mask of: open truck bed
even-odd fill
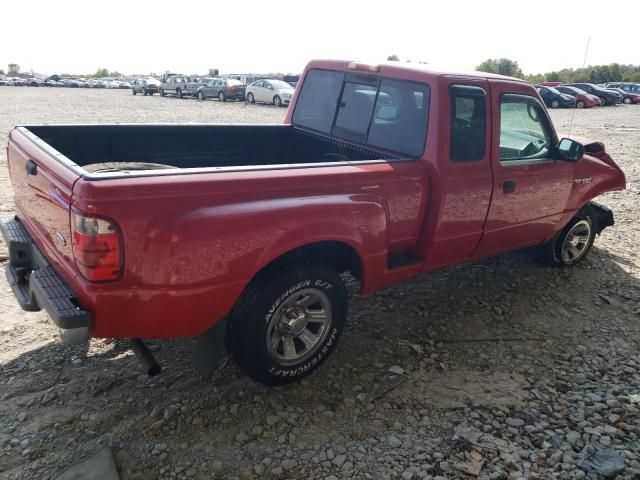
[[[44,149],[52,151],[58,159],[62,156],[76,166],[80,175],[115,173],[134,170],[138,172],[146,170],[146,174],[176,174],[175,169],[199,169],[233,167],[259,167],[279,165],[288,166],[365,161],[395,158],[389,155],[370,150],[288,125],[175,125],[124,124],[120,125],[87,125],[25,126],[18,128]]]

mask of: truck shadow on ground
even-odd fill
[[[631,260],[594,248],[588,261],[572,268],[556,269],[539,266],[522,253],[514,253],[425,275],[371,296],[355,295],[351,300],[348,324],[337,350],[315,377],[320,377],[329,369],[341,369],[346,364],[364,373],[376,364],[401,362],[405,358],[412,362],[423,356],[433,356],[434,350],[450,351],[448,356],[455,360],[457,350],[468,351],[477,347],[492,350],[486,344],[511,344],[569,340],[578,337],[590,328],[615,330],[626,326],[625,319],[636,318],[635,308],[640,304],[640,281],[623,268],[638,268]],[[136,378],[144,374],[124,340],[93,340],[89,346],[69,346],[53,343],[25,353],[0,366],[0,374],[5,378],[30,371],[68,370],[87,375],[92,381],[110,371]],[[177,375],[200,381],[190,366],[193,339],[168,341],[150,341],[149,346],[165,370],[159,377]],[[237,378],[243,374],[231,363],[210,382],[217,385]],[[500,364],[500,358],[494,356],[491,362],[479,362],[488,368]],[[477,359],[460,357],[461,366]],[[21,376],[22,383],[29,378]]]

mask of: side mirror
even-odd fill
[[[557,148],[557,156],[559,160],[567,161],[572,162],[576,162],[582,159],[584,154],[584,146],[581,144],[571,139],[567,138],[563,138],[560,142]]]

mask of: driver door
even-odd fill
[[[551,159],[558,141],[546,111],[537,98],[531,95],[504,93],[502,84],[496,81],[492,86],[492,111],[497,113],[493,119],[492,161],[494,177],[492,199],[482,238],[473,257],[483,257],[506,251],[540,244],[555,234],[569,198],[574,178],[574,163]]]

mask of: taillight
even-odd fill
[[[120,232],[116,223],[110,220],[76,212],[71,212],[72,226],[72,235],[73,252],[76,265],[83,276],[90,281],[97,282],[115,280],[120,276],[122,268],[122,245]]]

